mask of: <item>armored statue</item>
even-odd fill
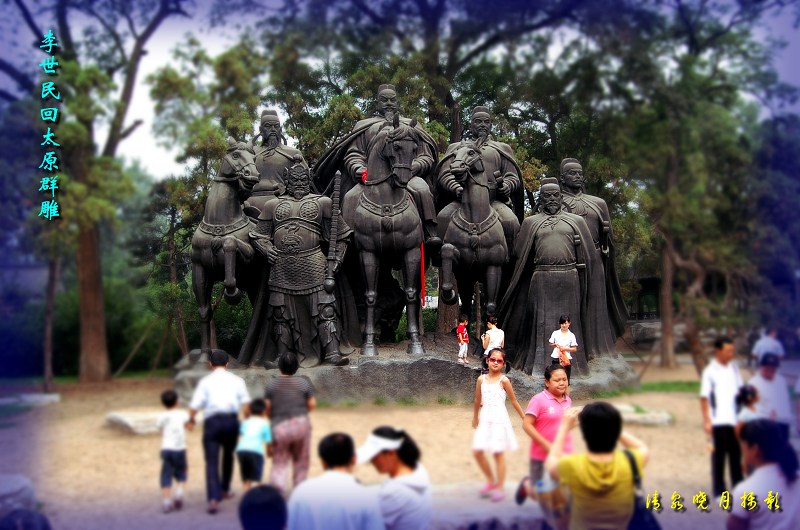
[[[481,140],[480,154],[483,171],[487,176],[487,187],[492,208],[497,215],[506,237],[508,249],[514,250],[514,239],[524,216],[524,191],[521,181],[521,171],[514,157],[513,151],[509,145],[492,139],[492,118],[486,106],[476,106],[471,113],[469,136],[474,140]],[[454,213],[459,209],[465,183],[451,170],[451,163],[456,152],[462,145],[461,141],[449,145],[443,158],[437,167],[438,183],[438,193],[437,202],[442,208],[438,216],[439,234],[445,233]]]
[[[588,352],[589,358],[614,350],[615,338],[622,336],[628,316],[621,292],[615,265],[615,256],[611,223],[611,218],[607,204],[602,198],[584,193],[584,176],[581,164],[575,158],[565,158],[560,165],[560,180],[564,206],[567,210],[584,218],[592,235],[592,240],[596,257],[603,271],[604,282],[595,284],[590,295],[593,307],[590,312],[599,316],[590,323],[595,328],[596,341],[590,342],[595,350]]]
[[[348,364],[348,359],[340,354],[340,336],[335,303],[333,275],[337,272],[345,255],[347,238],[353,233],[342,219],[330,198],[311,193],[310,171],[298,155],[291,167],[284,171],[285,192],[265,204],[256,231],[250,234],[255,247],[270,263],[266,320],[259,325],[270,327],[277,347],[276,356],[286,352],[295,352],[303,366],[312,366],[322,363],[337,365]],[[266,367],[273,367],[274,359],[260,359]]]
[[[551,332],[558,327],[559,317],[566,314],[571,316],[571,331],[575,332],[579,350],[573,356],[573,365],[579,373],[587,369],[587,351],[592,351],[585,330],[586,319],[594,316],[587,313],[588,296],[599,271],[594,252],[591,233],[583,217],[567,212],[562,203],[562,195],[557,178],[544,178],[540,192],[541,212],[525,219],[518,235],[516,248],[517,260],[509,287],[500,307],[498,318],[504,323],[505,343],[513,366],[528,373],[540,373],[549,362],[551,348],[548,343]]]
[[[258,182],[254,185],[250,196],[244,203],[246,213],[257,219],[265,203],[283,192],[285,188],[283,180],[284,171],[292,165],[296,157],[300,157],[305,165],[301,152],[295,148],[288,146],[276,111],[268,109],[262,112],[259,133],[262,141],[260,145],[255,147],[255,162],[258,173]]]

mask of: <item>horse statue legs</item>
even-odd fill
[[[243,142],[231,142],[219,172],[210,188],[203,219],[194,234],[192,240],[192,284],[200,318],[201,354],[211,354],[211,321],[213,316],[212,291],[214,283],[221,280],[224,285],[224,296],[227,303],[234,305],[239,303],[244,289],[252,301],[256,293],[249,266],[253,261],[255,251],[249,241],[249,233],[255,226],[243,212],[239,197],[242,190],[247,191],[257,177],[252,146]]]

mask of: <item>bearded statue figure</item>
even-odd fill
[[[592,339],[590,342],[592,350],[587,351],[589,358],[615,353],[616,338],[622,336],[628,316],[627,309],[623,299],[616,271],[614,246],[610,212],[606,203],[602,198],[584,193],[585,181],[582,165],[575,158],[565,158],[560,165],[560,181],[563,198],[564,208],[568,211],[584,218],[592,236],[592,240],[588,250],[594,253],[603,281],[594,282],[589,296],[590,312],[593,316],[587,323],[587,332]]]
[[[339,216],[336,234],[330,234],[334,211],[331,199],[311,192],[311,175],[302,158],[296,157],[292,166],[284,171],[285,192],[265,204],[256,231],[251,233],[252,244],[269,262],[268,292],[264,294],[267,306],[262,322],[251,322],[251,330],[256,342],[262,343],[254,350],[261,354],[251,361],[269,368],[275,367],[275,358],[285,352],[293,352],[304,366],[312,366],[323,363],[337,366],[347,364],[349,360],[340,353],[340,330],[336,307],[333,282],[327,281],[329,246],[336,245],[333,273],[337,272],[347,248],[346,242],[352,231]],[[269,334],[274,342],[274,350],[268,342]]]
[[[500,307],[498,318],[504,325],[506,348],[513,366],[529,374],[540,373],[550,362],[549,338],[553,330],[558,328],[560,315],[569,315],[572,323],[570,329],[576,336],[579,350],[573,354],[573,374],[587,374],[587,352],[591,351],[590,338],[586,332],[588,294],[598,277],[598,264],[595,260],[591,235],[584,219],[565,210],[562,201],[562,193],[556,178],[544,178],[540,192],[541,212],[527,218],[523,221],[516,243],[517,260],[509,287]]]
[[[259,216],[265,203],[283,192],[285,188],[283,180],[284,173],[294,162],[297,157],[308,167],[301,153],[298,149],[286,145],[286,141],[279,118],[275,110],[267,109],[262,112],[259,133],[262,143],[254,148],[256,155],[255,161],[259,179],[253,188],[249,198],[244,202],[245,212],[256,220]]]

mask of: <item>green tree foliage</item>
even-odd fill
[[[661,272],[662,366],[675,366],[672,331],[673,302],[677,301],[678,316],[687,324],[687,338],[695,356],[697,369],[702,368],[702,350],[698,336],[699,327],[711,325],[723,327],[742,323],[736,309],[742,307],[749,295],[747,284],[755,269],[748,247],[753,211],[749,206],[753,196],[752,139],[750,123],[757,121],[757,110],[743,101],[744,92],[774,102],[792,96],[794,90],[778,82],[771,65],[772,48],[753,39],[752,30],[765,17],[781,9],[782,3],[739,3],[735,5],[678,1],[668,2],[662,30],[656,39],[644,40],[613,36],[609,41],[618,51],[617,56],[628,80],[626,115],[621,129],[626,148],[624,159],[631,169],[630,177],[643,186],[642,206],[661,239]]]
[[[365,113],[379,83],[392,83],[397,86],[405,114],[426,118],[435,138],[440,138],[442,145],[460,138],[462,129],[457,78],[478,61],[505,53],[536,35],[564,26],[589,29],[600,19],[606,24],[616,24],[639,11],[636,1],[552,0],[536,2],[509,0],[487,3],[462,0],[383,0],[368,2],[357,0],[288,0],[277,9],[269,9],[256,0],[217,2],[217,19],[222,20],[242,11],[266,13],[258,23],[263,30],[264,45],[269,52],[272,90],[267,94],[268,100],[277,102],[290,117],[289,124],[307,158],[312,161],[325,149],[326,143],[347,132],[352,122],[342,122],[342,118],[353,118],[354,107]]]
[[[750,198],[750,209],[755,209],[755,214],[751,220],[751,231],[749,241],[749,252],[758,268],[759,274],[750,280],[756,284],[751,287],[759,324],[785,326],[793,329],[800,325],[800,311],[797,306],[800,299],[800,280],[797,276],[800,266],[800,220],[796,213],[796,206],[800,199],[800,118],[796,115],[781,115],[767,121],[760,127],[752,177],[755,191]]]
[[[177,341],[183,353],[188,353],[190,344],[198,344],[197,310],[191,288],[191,238],[201,219],[210,183],[228,146],[227,138],[252,141],[267,60],[254,51],[255,45],[246,34],[239,43],[217,57],[209,57],[196,37],[187,34],[185,41],[174,51],[174,63],[159,70],[147,79],[156,108],[155,132],[164,144],[180,147],[179,160],[187,165],[183,175],[169,177],[154,186],[144,216],[147,222],[135,245],[139,262],[150,266],[148,289],[153,310],[167,320],[168,327],[174,323]],[[218,345],[233,351],[239,348],[249,321],[249,304],[242,304],[234,308],[219,304],[219,289],[214,294],[215,306],[214,326]]]
[[[55,51],[59,66],[57,82],[63,96],[62,119],[58,127],[58,138],[62,146],[60,169],[65,181],[69,180],[69,191],[62,188],[64,200],[68,194],[80,207],[73,210],[76,226],[78,286],[80,294],[80,380],[85,381],[102,381],[110,376],[100,255],[99,222],[114,217],[114,202],[120,193],[131,192],[115,159],[119,144],[141,124],[141,120],[129,121],[128,112],[147,43],[164,21],[173,16],[186,15],[181,0],[168,0],[136,2],[55,0],[41,3],[32,9],[24,0],[17,0],[10,15],[16,26],[28,30],[34,42],[38,42],[51,27],[59,43]],[[22,60],[16,65],[3,58],[1,72],[14,82],[17,93],[1,91],[0,98],[14,100],[33,96],[38,87],[36,75]],[[108,131],[103,142],[98,136],[101,130]],[[46,18],[34,17],[34,13],[47,13]]]

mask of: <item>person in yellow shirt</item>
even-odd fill
[[[649,457],[649,450],[642,441],[629,433],[622,431],[622,416],[614,406],[603,401],[587,404],[580,413],[575,409],[568,409],[565,414],[545,463],[545,469],[553,479],[570,488],[572,500],[569,530],[626,529],[633,514],[634,502],[634,487],[632,470],[628,459],[623,451],[616,450],[617,442],[633,454],[641,476]],[[567,432],[578,423],[589,452],[562,456]]]

